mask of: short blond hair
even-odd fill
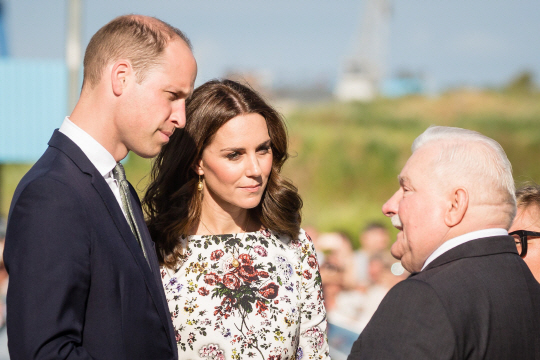
[[[148,70],[160,63],[163,53],[170,41],[177,39],[182,40],[192,49],[189,39],[178,29],[156,18],[138,15],[124,15],[114,19],[97,31],[91,39],[86,50],[84,60],[84,73],[83,86],[93,87],[99,83],[104,68],[111,63],[123,58],[129,60],[135,72],[139,83],[143,81]]]

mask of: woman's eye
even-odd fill
[[[226,155],[226,156],[229,160],[233,160],[238,158],[241,155],[237,152],[232,152]]]
[[[265,154],[270,152],[271,151],[271,147],[270,146],[266,146],[268,147],[260,148],[258,152],[262,154]]]

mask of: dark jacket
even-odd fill
[[[513,238],[508,235],[478,239],[460,245],[439,256],[422,271],[413,275],[391,289],[354,345],[348,360],[369,359],[540,359],[540,285],[535,279],[527,266],[517,253]]]
[[[132,203],[150,262],[149,267],[115,197],[104,179],[78,146],[57,130],[51,138],[48,149],[21,181],[15,192],[8,219],[4,258],[10,276],[7,299],[7,327],[11,359],[127,359],[177,359],[177,351],[171,322],[159,273],[159,268],[152,241],[145,225],[138,197],[132,187]]]

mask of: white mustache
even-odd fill
[[[392,225],[397,228],[402,228],[403,226],[398,214],[396,214],[391,217],[391,219]]]

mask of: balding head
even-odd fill
[[[101,28],[92,38],[87,47],[84,59],[84,73],[83,88],[87,87],[92,88],[99,83],[104,69],[110,64],[120,59],[128,59],[137,74],[137,82],[142,82],[150,69],[160,64],[167,45],[172,41],[177,40],[185,42],[191,50],[191,44],[188,38],[178,29],[156,18],[139,15],[124,15],[116,18]]]
[[[516,206],[515,187],[512,174],[512,167],[502,147],[494,140],[475,131],[460,128],[439,126],[431,126],[414,141],[412,148],[413,153],[424,147],[432,147],[438,153],[430,164],[426,164],[426,168],[441,182],[441,186],[447,188],[462,186],[468,190],[470,206],[495,207],[506,219],[507,229],[511,224],[516,212]]]

